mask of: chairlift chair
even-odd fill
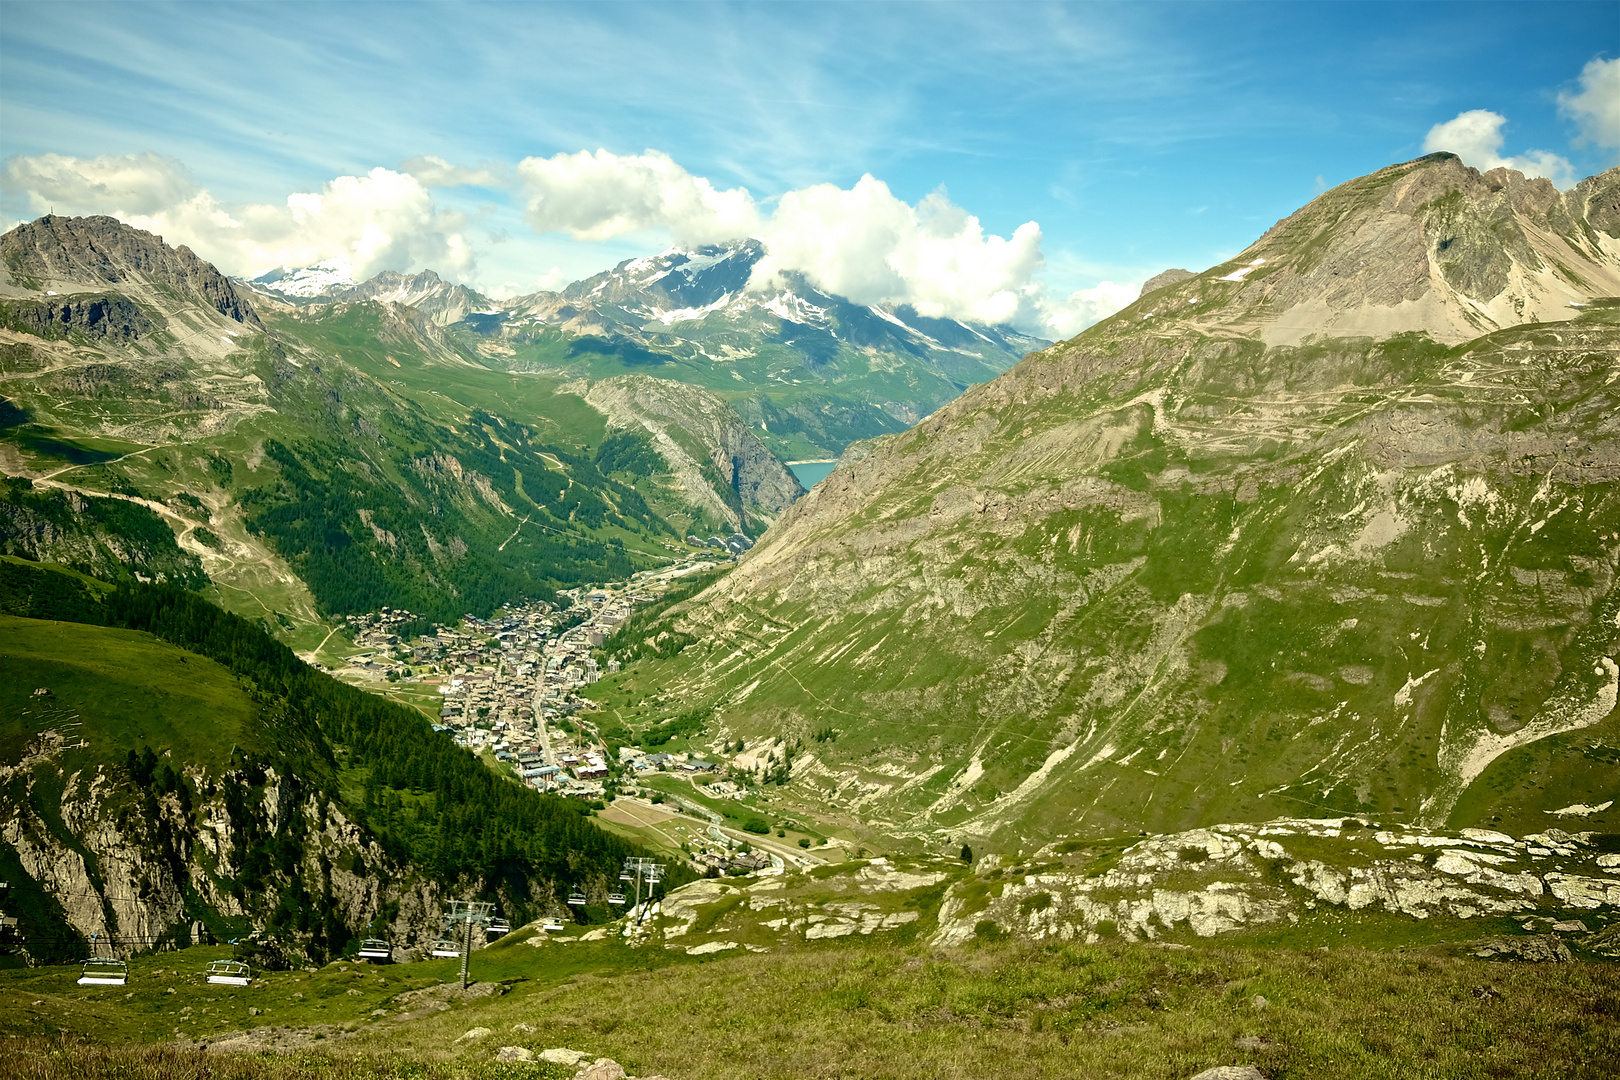
[[[584,906],[587,902],[587,896],[581,891],[575,890],[569,896],[567,901],[570,905],[579,906]]]
[[[209,984],[237,986],[248,986],[253,977],[249,965],[245,962],[233,960],[215,960],[208,965],[206,971],[206,980]]]
[[[359,959],[388,961],[392,959],[392,948],[390,942],[380,939],[363,939],[357,954]]]
[[[128,976],[128,962],[114,958],[98,957],[89,959],[83,962],[80,976],[77,981],[77,985],[99,985],[122,986],[126,985]]]
[[[564,930],[565,926],[560,915],[553,914],[545,917],[542,927],[546,932],[554,932]]]
[[[506,934],[511,928],[510,922],[501,916],[490,919],[485,929],[486,938],[494,938]]]
[[[609,903],[622,906],[626,901],[626,897],[624,893],[617,892],[609,894],[608,899]]]
[[[447,939],[441,939],[434,942],[430,951],[433,958],[450,958],[459,957],[461,953],[460,946],[457,942]]]

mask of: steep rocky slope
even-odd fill
[[[0,296],[18,295],[23,290],[53,294],[99,284],[119,286],[122,293],[152,300],[166,291],[190,298],[237,322],[257,328],[260,324],[247,298],[233,282],[184,246],[170,249],[160,237],[130,228],[111,217],[68,218],[47,216],[9,231],[0,242],[0,255],[11,280],[0,287]]]
[[[606,415],[612,428],[645,430],[676,479],[680,492],[734,530],[761,530],[804,492],[794,475],[771,453],[720,398],[700,388],[648,376],[626,375],[591,384],[566,384],[563,389],[577,392],[594,408]]]
[[[1620,590],[1620,300],[1620,171],[1592,178],[1566,194],[1502,169],[1482,175],[1440,154],[1348,182],[1277,225],[1235,261],[1154,290],[1118,315],[969,392],[909,432],[851,448],[833,474],[787,513],[735,573],[686,607],[675,626],[700,638],[679,658],[627,675],[714,704],[711,735],[797,743],[791,791],[809,807],[852,813],[891,833],[924,837],[1093,835],[1142,828],[1161,832],[1283,815],[1364,813],[1437,826],[1493,823],[1528,833],[1560,819],[1620,824],[1615,764],[1620,758]]]

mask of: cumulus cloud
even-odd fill
[[[1487,110],[1478,109],[1462,112],[1452,120],[1434,125],[1427,134],[1423,146],[1425,153],[1447,151],[1456,154],[1466,164],[1483,171],[1501,167],[1517,170],[1529,177],[1545,177],[1562,189],[1572,185],[1574,171],[1570,162],[1562,156],[1543,150],[1531,150],[1519,156],[1503,157],[1501,153],[1505,139],[1501,130],[1507,118]]]
[[[228,273],[249,278],[278,267],[301,267],[336,259],[348,263],[361,278],[382,270],[431,265],[451,273],[464,273],[473,266],[473,254],[461,232],[461,217],[436,211],[426,186],[408,174],[377,167],[364,176],[338,176],[317,192],[293,193],[281,204],[224,205],[193,183],[178,163],[150,154],[81,159],[49,154],[32,157],[16,156],[7,162],[3,183],[9,194],[22,194],[33,212],[75,215],[106,214],[162,236],[172,244],[187,244]]]
[[[1608,60],[1594,59],[1585,66],[1578,80],[1581,90],[1577,93],[1562,92],[1558,98],[1560,112],[1576,121],[1582,132],[1577,145],[1592,143],[1608,148],[1620,147],[1620,59]]]
[[[752,235],[758,224],[758,208],[746,189],[717,190],[706,178],[693,176],[665,154],[651,149],[639,155],[620,155],[599,151],[526,158],[516,166],[530,224],[540,232],[564,231],[578,240],[598,241],[654,227],[667,229],[678,244],[701,245]]]
[[[758,236],[768,253],[757,266],[751,284],[758,289],[770,288],[786,272],[802,273],[814,286],[864,304],[910,304],[924,315],[1013,324],[1043,333],[1053,332],[1049,315],[1071,327],[1082,311],[1100,310],[1105,302],[1096,297],[1073,306],[1045,301],[1035,276],[1043,264],[1040,227],[1033,221],[1019,226],[1009,238],[986,234],[979,220],[938,192],[912,205],[894,195],[885,183],[867,174],[848,190],[825,183],[785,193],[767,214],[745,188],[721,190],[656,150],[626,156],[600,151],[526,159],[517,166],[530,225],[542,232],[564,232],[578,239],[598,241],[645,230],[665,229],[677,244],[690,246]]]
[[[248,278],[279,267],[300,267],[338,261],[362,279],[382,269],[411,270],[427,267],[465,279],[474,271],[474,255],[462,216],[436,209],[430,189],[464,184],[515,187],[532,228],[593,242],[658,230],[685,247],[758,236],[768,250],[750,284],[769,289],[787,273],[800,273],[817,287],[866,305],[911,305],[924,315],[1005,324],[1048,337],[1067,337],[1134,300],[1136,287],[1105,282],[1062,298],[1048,295],[1039,279],[1044,264],[1040,226],[1026,221],[1005,237],[987,233],[980,221],[939,191],[911,205],[869,174],[847,189],[824,183],[788,192],[766,209],[745,188],[720,189],[656,150],[626,156],[600,151],[527,158],[511,170],[461,167],[434,155],[411,158],[396,170],[377,168],[364,175],[336,177],[317,191],[290,194],[283,204],[226,205],[194,183],[179,163],[151,154],[80,159],[51,154],[9,159],[0,182],[10,196],[21,196],[33,213],[108,214],[191,247],[229,273]],[[522,270],[507,264],[497,290],[511,293],[562,288],[568,277],[556,267],[524,284]]]
[[[1041,298],[1039,305],[1042,325],[1052,338],[1065,339],[1124,308],[1138,298],[1143,283],[1117,283],[1104,280],[1092,288],[1074,291],[1063,301]]]
[[[929,194],[914,207],[894,195],[884,183],[866,174],[848,191],[827,183],[785,193],[761,233],[768,253],[755,268],[753,284],[765,288],[781,271],[798,270],[819,287],[861,303],[909,303],[925,316],[964,318],[991,323],[1028,321],[1037,290],[1031,279],[1042,264],[1040,227],[1032,221],[1019,226],[1010,239],[985,234],[978,219],[954,204],[942,193]]]

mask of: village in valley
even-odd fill
[[[726,816],[694,799],[637,783],[661,772],[696,781],[708,798],[745,798],[749,782],[765,764],[764,755],[739,752],[726,761],[712,761],[697,753],[621,744],[604,737],[593,703],[580,690],[619,669],[617,659],[598,660],[602,649],[640,605],[654,602],[688,576],[714,569],[719,562],[713,555],[685,560],[671,567],[637,573],[627,582],[559,590],[555,604],[539,601],[505,607],[488,619],[467,615],[453,628],[439,626],[412,636],[423,624],[413,612],[392,608],[347,618],[347,630],[357,648],[331,673],[419,705],[436,705],[435,730],[538,791],[581,800],[639,830],[655,827],[702,870],[721,873],[754,872],[793,863],[819,863],[838,849],[812,853],[727,828]]]

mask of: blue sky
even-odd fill
[[[7,166],[0,207],[8,223],[36,216],[43,201],[63,213],[111,212],[189,243],[233,273],[260,269],[265,259],[344,255],[360,269],[433,267],[502,295],[579,277],[677,240],[718,236],[717,213],[815,258],[813,238],[844,222],[863,235],[885,220],[895,240],[845,250],[822,276],[877,295],[887,287],[974,315],[999,310],[993,297],[1037,290],[1052,302],[1105,281],[1128,285],[1170,265],[1200,270],[1230,255],[1327,186],[1422,153],[1430,130],[1474,109],[1496,115],[1501,156],[1549,152],[1577,178],[1614,166],[1618,153],[1592,115],[1588,65],[1620,56],[1620,20],[1615,3],[912,4],[38,4],[8,0],[0,26],[0,154]],[[720,208],[700,180],[719,193],[746,188],[747,207]],[[611,155],[564,171],[554,156],[600,150]],[[291,193],[325,194],[302,218],[286,208]],[[967,278],[944,282],[915,267],[945,261]],[[637,202],[635,214],[575,203],[616,197]],[[893,273],[861,276],[860,259],[887,260]],[[800,234],[781,223],[780,203],[795,205]],[[850,195],[865,174],[884,188]],[[329,190],[340,176],[367,181]]]

